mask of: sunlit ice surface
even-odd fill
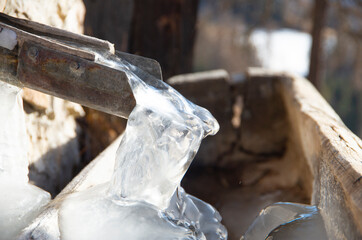
[[[325,228],[323,219],[317,207],[303,204],[283,202],[275,203],[262,210],[259,215],[248,229],[245,234],[240,240],[262,240],[266,239],[271,240],[287,240],[291,239],[296,240],[302,240],[306,239],[313,240],[326,240],[328,239]]]
[[[26,134],[24,114],[22,104],[22,100],[20,94],[20,89],[0,81],[0,175],[0,240],[4,240],[15,239],[22,229],[29,225],[31,221],[38,215],[50,199],[50,194],[28,183],[27,135]]]
[[[218,123],[207,110],[191,103],[168,85],[126,62],[113,56],[106,58],[98,56],[98,62],[126,72],[137,103],[129,118],[124,135],[116,155],[115,169],[111,181],[105,184],[96,186],[85,191],[70,195],[62,204],[59,214],[61,238],[65,240],[98,239],[196,239],[206,239],[210,240],[227,239],[227,231],[220,222],[221,218],[218,212],[210,205],[196,198],[185,193],[180,186],[180,182],[191,163],[204,137],[215,134],[219,129]]]

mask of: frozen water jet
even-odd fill
[[[22,102],[19,88],[0,82],[0,167],[0,236],[0,240],[4,240],[15,239],[22,229],[28,225],[40,212],[50,199],[50,194],[28,183],[28,179],[27,140]]]
[[[191,239],[206,239],[210,240],[227,239],[227,232],[220,222],[221,218],[217,211],[210,205],[196,198],[185,193],[180,186],[180,182],[192,161],[198,149],[203,138],[218,131],[219,127],[217,122],[207,110],[195,105],[188,101],[176,91],[161,81],[155,79],[130,64],[119,59],[106,59],[99,57],[98,61],[126,72],[137,103],[128,120],[127,127],[117,153],[114,173],[110,182],[105,184],[96,186],[85,191],[73,194],[64,201],[59,213],[61,235],[63,240],[80,239]]]

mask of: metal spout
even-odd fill
[[[73,33],[30,21],[11,17],[0,13],[0,29],[5,29],[15,32],[17,45],[12,50],[0,46],[0,80],[19,87],[26,87],[61,98],[120,117],[127,118],[134,107],[136,103],[125,72],[95,62],[95,53],[113,54],[135,66],[158,79],[162,79],[161,71],[159,63],[152,59],[115,51],[113,45],[106,41],[91,37]]]

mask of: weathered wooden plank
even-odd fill
[[[296,143],[293,147],[302,149],[302,153],[310,168],[313,176],[313,189],[312,204],[317,205],[321,209],[321,213],[324,218],[327,231],[330,239],[357,239],[362,238],[362,141],[347,128],[339,117],[325,100],[311,84],[310,82],[305,79],[286,74],[273,73],[262,70],[250,69],[249,76],[254,77],[274,78],[279,84],[279,90],[287,110],[287,115],[291,129],[289,136],[289,142],[292,138]]]

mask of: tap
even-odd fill
[[[152,59],[117,51],[115,50],[114,45],[107,41],[88,36],[73,33],[27,20],[15,18],[0,12],[0,80],[22,88],[26,87],[98,110],[124,118],[128,118],[129,114],[135,106],[136,102],[128,82],[128,76],[124,71],[117,69],[100,62],[96,61],[97,54],[104,54],[114,56],[124,60],[157,79],[162,80],[161,68],[158,62]],[[6,33],[11,40],[4,40]]]

